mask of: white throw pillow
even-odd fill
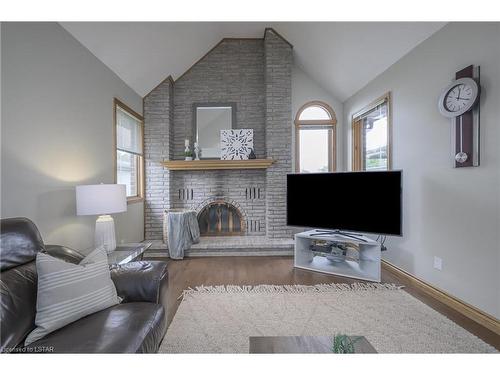
[[[64,326],[81,318],[119,303],[120,301],[110,274],[107,255],[103,247],[99,247],[86,256],[78,265],[69,263],[44,253],[38,253],[36,259],[36,265],[38,277],[37,311],[35,321],[36,327],[28,336],[25,341],[25,346]]]

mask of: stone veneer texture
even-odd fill
[[[166,79],[144,98],[144,144],[145,166],[145,239],[161,239],[163,231],[163,212],[170,207],[169,196],[170,198],[170,178],[171,172],[159,163],[172,158],[172,149],[170,146],[173,140],[172,129],[173,121],[173,81],[170,79]]]
[[[193,125],[193,104],[198,103],[215,103],[232,102],[236,103],[236,124],[233,124],[233,128],[250,128],[254,130],[254,146],[256,155],[259,159],[265,156],[265,105],[264,72],[263,68],[264,60],[264,48],[262,39],[240,40],[225,39],[219,44],[206,56],[175,82],[174,111],[174,159],[182,159],[184,150],[184,139],[190,139],[192,145],[195,139]]]
[[[264,42],[265,52],[265,96],[266,106],[265,121],[266,155],[274,159],[275,163],[267,169],[266,178],[266,206],[267,236],[273,238],[290,237],[292,232],[286,225],[286,175],[292,171],[291,152],[292,136],[291,101],[292,47],[273,31],[268,29],[265,34]]]
[[[291,172],[291,143],[292,131],[291,108],[291,86],[292,46],[268,28],[263,39],[225,39],[175,82],[167,79],[144,98],[146,178],[145,235],[147,240],[161,239],[163,214],[164,209],[183,208],[200,209],[205,203],[220,199],[236,205],[243,215],[247,226],[247,235],[266,235],[270,238],[290,238],[291,232],[286,226],[286,174]],[[194,143],[193,124],[193,103],[219,103],[236,102],[237,119],[235,128],[252,128],[254,132],[254,147],[257,158],[272,157],[276,161],[268,170],[174,171],[170,172],[159,163],[164,160],[183,159],[184,139],[190,139]]]
[[[265,172],[261,170],[212,170],[208,171],[172,171],[171,199],[173,209],[193,209],[198,211],[207,203],[222,200],[236,206],[241,211],[248,235],[265,235],[265,216],[266,212],[265,189]]]

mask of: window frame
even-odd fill
[[[387,104],[387,171],[392,170],[392,96],[390,91],[389,91],[376,99],[366,106],[352,115],[351,120],[351,171],[366,171],[363,167],[363,162],[362,131],[360,124],[359,125],[360,118],[376,108],[376,107],[385,103]]]
[[[325,125],[330,126],[329,132],[328,143],[329,148],[328,153],[328,159],[329,163],[328,168],[328,172],[332,172],[336,171],[336,129],[337,121],[336,114],[332,107],[321,101],[316,100],[307,102],[300,107],[296,114],[294,122],[295,126],[295,169],[296,173],[300,173],[300,129],[306,129],[310,126]],[[322,108],[329,113],[331,119],[325,120],[300,120],[300,116],[305,110],[312,106],[317,106]]]
[[[144,169],[145,171],[144,144],[144,117],[135,111],[127,105],[115,97],[113,100],[113,153],[114,171],[114,183],[117,184],[117,150],[118,152],[117,143],[117,110],[119,109],[138,120],[140,124],[140,130],[142,150],[142,154],[137,155],[139,159],[137,163],[137,195],[127,197],[127,204],[130,204],[144,201],[145,177]]]

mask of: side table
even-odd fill
[[[108,262],[110,265],[115,264],[123,264],[139,260],[141,260],[145,251],[151,246],[152,242],[144,242],[140,243],[129,243],[121,244],[117,246],[116,250],[109,254],[108,255]]]

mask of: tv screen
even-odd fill
[[[402,235],[402,171],[373,171],[371,172],[354,172],[302,174],[288,174],[287,179],[287,225],[292,226],[340,230],[388,235]]]

